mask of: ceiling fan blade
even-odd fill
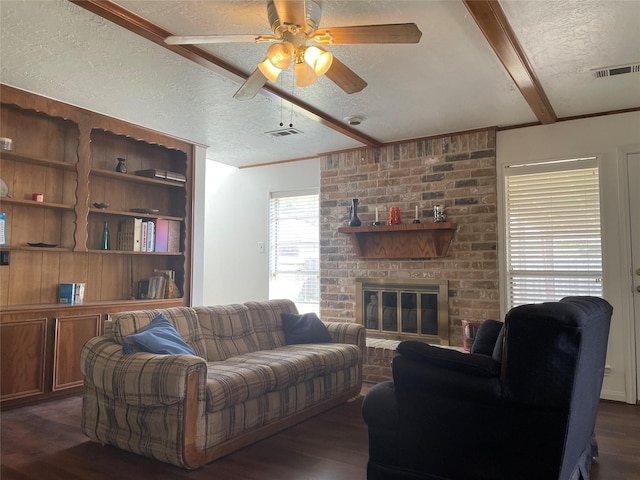
[[[343,90],[346,94],[351,94],[359,92],[369,84],[334,56],[331,66],[325,75],[327,77]]]
[[[240,100],[244,100],[253,98],[258,92],[266,83],[268,79],[262,73],[257,67],[254,71],[247,79],[233,96],[233,98]]]
[[[202,44],[210,44],[231,43],[246,42],[253,43],[272,42],[278,39],[272,35],[250,34],[230,34],[228,35],[204,35],[182,36],[170,36],[165,38],[165,43],[169,45]]]
[[[407,23],[403,24],[392,24],[370,25],[324,28],[316,30],[310,38],[320,43],[339,44],[376,44],[399,43],[418,43],[422,35],[422,33],[414,23]]]
[[[295,25],[304,30],[306,23],[306,9],[304,0],[273,0],[281,25]]]

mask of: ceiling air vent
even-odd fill
[[[265,134],[269,135],[276,138],[302,134],[303,132],[294,128],[287,128],[283,129],[265,132]]]
[[[629,73],[640,73],[640,63],[617,66],[601,68],[592,70],[593,72],[594,79],[603,78],[618,75]]]

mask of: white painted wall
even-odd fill
[[[194,175],[195,179],[193,189],[193,220],[192,252],[193,257],[192,268],[191,293],[191,305],[196,306],[203,305],[203,288],[204,268],[203,259],[205,248],[205,234],[204,230],[205,224],[203,220],[205,217],[206,170],[207,164],[205,147],[197,146],[195,150],[195,156]]]
[[[610,369],[605,377],[602,397],[613,400],[633,402],[635,386],[634,348],[629,338],[633,339],[634,323],[629,305],[632,293],[628,288],[630,252],[625,252],[621,246],[630,244],[621,241],[621,234],[624,230],[620,220],[621,205],[629,200],[619,196],[619,169],[621,162],[619,147],[640,143],[640,111],[621,114],[583,119],[499,132],[497,136],[497,159],[499,194],[502,195],[503,189],[500,181],[502,166],[511,163],[598,155],[600,159],[604,285],[604,296],[614,307],[607,359],[607,365]],[[504,231],[504,215],[501,209],[504,203],[499,200],[499,228]],[[500,234],[499,250],[504,251],[504,235]],[[640,179],[636,180],[640,189]],[[506,303],[502,300],[502,310]]]
[[[203,271],[202,304],[207,305],[238,303],[253,300],[268,300],[268,288],[269,198],[272,191],[297,190],[303,188],[319,188],[320,178],[319,159],[302,161],[243,169],[238,169],[209,160],[206,166],[206,182],[204,218],[204,249],[201,255],[196,255],[194,261],[202,261]],[[266,253],[259,253],[258,242],[265,242]]]

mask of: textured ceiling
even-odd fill
[[[205,68],[65,0],[27,1],[1,0],[0,5],[0,82],[8,84],[210,146],[206,157],[229,165],[242,166],[309,157],[321,153],[363,146],[359,142],[316,121],[269,92],[241,102],[232,98],[242,81],[233,75]],[[276,86],[339,121],[354,115],[364,116],[363,124],[354,128],[382,143],[492,126],[504,127],[538,122],[534,114],[461,1],[394,1],[324,0],[320,27],[415,22],[423,33],[419,45],[338,45],[327,48],[370,84],[360,93],[348,95],[325,77],[310,87],[292,89],[292,73],[286,70]],[[592,69],[640,61],[640,1],[503,1],[499,2],[558,118],[640,107],[640,72],[594,80]],[[121,0],[117,3],[174,34],[270,33],[264,1],[149,1]],[[202,47],[248,74],[265,55],[266,44],[223,44]],[[263,132],[280,129],[280,122],[304,132],[300,135],[274,139]]]

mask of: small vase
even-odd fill
[[[352,201],[352,205],[350,209],[350,217],[349,226],[353,227],[360,226],[361,226],[361,220],[359,219],[357,210],[358,208],[359,199],[355,198]]]
[[[126,159],[124,158],[117,158],[118,162],[117,166],[116,166],[115,170],[120,173],[127,173]]]
[[[399,208],[394,206],[390,208],[390,210],[388,218],[388,225],[398,225],[402,223],[401,216]]]
[[[104,221],[102,236],[100,248],[103,250],[109,250],[110,248],[110,236],[109,231],[108,222]]]

